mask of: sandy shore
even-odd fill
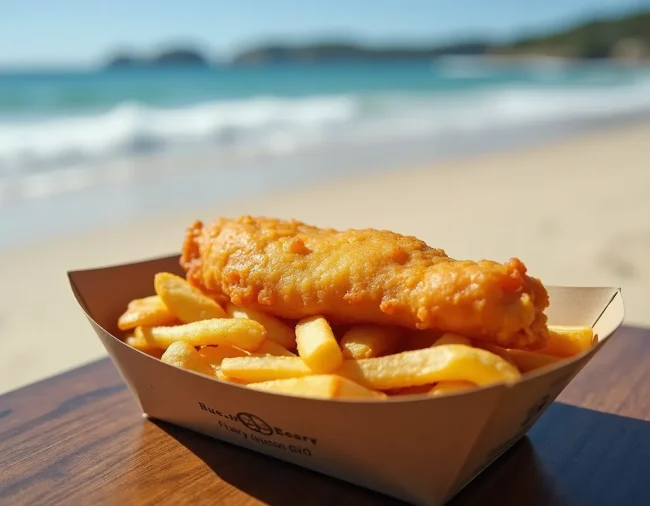
[[[337,227],[380,227],[418,236],[457,258],[489,258],[503,261],[514,255],[523,259],[531,273],[549,284],[621,286],[625,297],[627,323],[650,326],[650,263],[650,173],[647,169],[650,158],[650,124],[636,124],[541,147],[494,155],[482,156],[432,167],[418,167],[373,175],[363,175],[300,189],[203,209],[171,213],[151,221],[134,222],[40,245],[0,251],[0,393],[97,358],[106,354],[75,302],[66,279],[66,270],[132,261],[177,252],[187,225],[195,218],[208,220],[219,215],[262,214],[280,217],[295,217],[314,224]]]

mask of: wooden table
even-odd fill
[[[234,504],[359,505],[400,503],[375,493],[164,423],[145,420],[110,360],[105,359],[1,396],[0,401],[0,504],[72,504]],[[570,506],[579,505],[650,506],[650,330],[624,327],[577,377],[533,428],[531,433],[481,475],[452,501],[452,506],[477,504]]]

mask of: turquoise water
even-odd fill
[[[564,65],[556,62],[507,64],[471,59],[450,59],[434,62],[353,63],[263,67],[229,67],[205,69],[154,69],[63,72],[0,72],[0,178],[29,171],[53,170],[137,154],[211,146],[225,150],[234,148],[247,153],[290,153],[339,141],[382,141],[418,136],[423,137],[517,128],[570,121],[590,121],[650,109],[650,69],[607,64]]]
[[[0,73],[0,248],[136,218],[157,217],[174,210],[218,203],[353,173],[361,174],[425,164],[433,168],[437,161],[564,137],[582,129],[596,128],[650,113],[650,69],[598,64],[564,65],[556,62],[499,64],[485,60],[451,59],[435,62],[344,64],[250,68]]]
[[[347,94],[370,95],[389,93],[440,94],[457,94],[517,85],[545,89],[557,87],[599,88],[632,84],[650,77],[649,71],[610,65],[555,66],[513,65],[500,65],[471,61],[453,60],[446,63],[419,62],[323,64],[308,66],[241,67],[113,70],[109,71],[0,73],[0,114],[41,116],[106,111],[121,104],[133,102],[152,107],[176,107],[219,100],[230,101],[262,96],[290,98]]]

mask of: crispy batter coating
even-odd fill
[[[525,265],[515,257],[504,264],[487,260],[461,261],[449,258],[443,250],[430,247],[419,239],[387,231],[369,229],[340,231],[313,227],[297,221],[244,216],[236,219],[221,218],[206,227],[198,220],[187,231],[181,258],[189,282],[207,291],[230,300],[237,305],[257,309],[283,318],[297,319],[313,315],[322,315],[335,324],[365,323],[392,324],[414,329],[432,329],[496,343],[503,346],[536,348],[545,345],[548,333],[544,311],[549,304],[548,293],[540,281],[527,275]]]

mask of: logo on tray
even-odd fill
[[[240,423],[250,430],[260,433],[264,435],[271,435],[275,432],[272,427],[258,416],[248,413],[238,413],[236,417]]]
[[[313,445],[317,445],[317,439],[313,437],[292,432],[271,424],[254,414],[245,412],[241,412],[233,414],[217,409],[202,402],[198,402],[200,409],[220,418],[219,422],[219,426],[233,433],[241,435],[244,438],[259,439],[258,436],[246,433],[245,428],[252,432],[265,436],[276,436],[304,442]],[[279,443],[275,443],[269,440],[265,442],[271,445],[278,445],[283,446]]]

